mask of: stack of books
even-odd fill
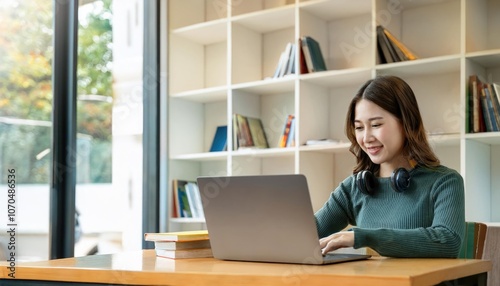
[[[213,257],[207,230],[198,230],[194,231],[183,231],[177,232],[155,233],[145,233],[145,241],[154,241],[156,256],[174,259],[189,258],[200,258]]]
[[[390,32],[387,29],[380,25],[377,25],[377,49],[381,64],[405,61],[419,59],[415,54]]]
[[[273,78],[279,78],[287,76],[287,75],[296,74],[296,53],[299,53],[299,60],[297,68],[298,68],[301,74],[323,71],[327,70],[326,63],[318,41],[309,36],[304,36],[298,39],[298,44],[292,43],[287,43],[285,49],[281,54],[273,76]]]
[[[198,186],[196,181],[190,181],[177,179],[173,179],[172,182],[172,218],[204,218],[204,213],[200,194]]]
[[[269,148],[269,145],[267,139],[261,119],[242,115],[235,113],[233,116],[233,149],[236,150],[248,148]]]
[[[467,118],[466,123],[466,133],[492,132],[500,131],[500,84],[496,83],[492,83],[481,80],[479,76],[475,74],[469,76],[467,99],[466,114]]]
[[[274,73],[273,78],[278,78],[286,76],[286,75],[295,74],[295,58],[296,44],[292,43],[287,43],[285,50],[282,52],[278,63]]]

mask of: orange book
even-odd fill
[[[288,115],[287,120],[286,120],[282,134],[280,137],[279,143],[278,147],[286,147],[287,145],[288,136],[289,136],[291,128],[292,120],[294,119],[294,115]]]

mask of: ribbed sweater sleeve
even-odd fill
[[[376,193],[371,196],[364,195],[358,190],[353,176],[348,177],[333,191],[329,199],[315,215],[319,236],[324,237],[341,230],[349,224],[355,226],[354,231],[355,237],[354,248],[370,247],[383,256],[400,257],[457,257],[465,234],[464,186],[462,177],[454,170],[442,166],[434,169],[418,167],[411,171],[411,188],[399,194],[391,189],[389,178],[379,178]]]

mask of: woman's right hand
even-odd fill
[[[354,231],[342,231],[330,235],[319,240],[321,249],[322,249],[322,254],[324,255],[329,252],[341,248],[349,247],[353,247],[354,245]]]

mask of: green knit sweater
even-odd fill
[[[319,237],[324,237],[341,230],[350,224],[354,226],[353,230],[355,235],[354,248],[370,247],[383,256],[400,257],[457,257],[465,234],[464,186],[462,177],[456,171],[443,166],[431,169],[419,166],[410,171],[411,177],[410,188],[400,193],[395,192],[390,185],[390,178],[378,178],[378,186],[374,195],[368,196],[359,191],[355,182],[355,175],[346,178],[332,193],[324,205],[315,215]]]

